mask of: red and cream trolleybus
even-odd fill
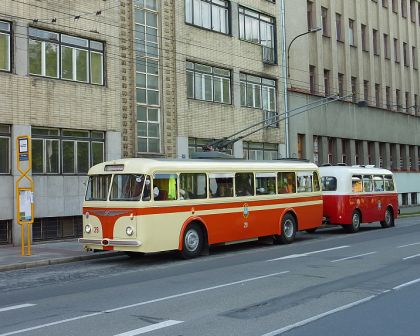
[[[186,259],[197,256],[210,245],[215,244],[235,242],[269,236],[273,237],[275,242],[289,243],[293,241],[298,230],[314,230],[322,224],[322,199],[318,167],[311,163],[295,161],[197,160],[143,159],[137,158],[106,162],[96,165],[89,170],[89,177],[83,209],[83,236],[80,240],[86,249],[99,250],[114,250],[125,251],[131,254],[135,252],[145,253],[172,250],[179,250]]]
[[[386,169],[376,168],[372,166],[322,166],[320,169],[322,185],[324,205],[324,220],[330,224],[337,224],[342,225],[345,230],[350,233],[358,231],[361,223],[367,223],[379,221],[384,228],[394,226],[394,221],[398,214],[398,197],[392,172]]]

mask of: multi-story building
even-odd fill
[[[420,195],[420,104],[419,100],[420,90],[419,60],[420,40],[420,2],[416,0],[362,0],[358,1],[336,0],[286,0],[286,27],[289,64],[289,102],[288,110],[292,111],[297,107],[305,106],[326,97],[336,95],[344,97],[342,101],[332,102],[317,109],[312,109],[298,115],[289,114],[290,153],[297,157],[309,159],[319,164],[327,163],[370,164],[391,169],[396,172],[401,205],[417,205]],[[294,39],[299,35],[308,31],[313,32]],[[295,18],[307,18],[302,21]]]
[[[221,139],[259,122],[262,130],[228,145],[228,151],[237,157],[261,158],[277,158],[284,137],[282,123],[277,121],[283,107],[281,72],[279,67],[280,27],[280,16],[279,5],[274,1],[228,0],[196,0],[140,1],[126,1],[124,13],[127,37],[132,36],[133,55],[127,54],[127,62],[135,64],[135,71],[126,88],[126,96],[134,98],[123,101],[123,156],[159,156],[189,158],[192,152],[197,151],[214,139]],[[264,128],[264,119],[268,127]]]
[[[121,64],[119,26],[120,12],[119,3],[98,0],[84,1],[66,1],[3,0],[0,6],[0,228],[0,243],[20,243],[20,228],[17,224],[15,186],[20,174],[17,169],[16,154],[16,138],[21,135],[32,136],[32,170],[30,175],[34,181],[35,222],[32,226],[33,240],[43,240],[78,236],[81,229],[81,202],[83,198],[87,171],[90,166],[105,159],[121,157]]]

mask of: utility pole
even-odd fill
[[[280,9],[281,26],[282,42],[281,73],[281,77],[283,80],[283,89],[284,109],[285,131],[285,137],[286,157],[288,158],[290,155],[289,129],[288,93],[288,79],[287,66],[286,43],[286,35],[285,12],[285,0],[281,0],[280,3],[281,8]]]

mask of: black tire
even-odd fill
[[[142,252],[125,251],[125,254],[131,258],[133,258],[134,259],[143,257],[146,254]]]
[[[308,233],[315,233],[317,229],[318,228],[312,228],[310,229],[309,229],[304,230]]]
[[[384,228],[388,228],[394,226],[395,226],[394,216],[393,213],[392,209],[388,207],[386,210],[384,220],[380,222],[381,226]]]
[[[361,222],[361,216],[359,211],[357,210],[355,210],[352,215],[352,223],[347,225],[343,225],[344,230],[348,233],[355,233],[359,231]]]
[[[288,244],[293,242],[295,238],[297,229],[297,224],[295,218],[292,214],[288,213],[283,217],[281,224],[281,230],[280,235],[276,235],[274,238],[274,242],[277,243]]]
[[[200,255],[202,251],[204,242],[203,239],[203,232],[201,228],[198,224],[193,223],[188,226],[184,232],[182,243],[182,249],[181,254],[184,259],[194,258]]]

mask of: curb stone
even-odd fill
[[[123,252],[105,252],[107,253],[100,254],[80,256],[65,257],[42,260],[12,264],[8,265],[0,266],[0,272],[10,271],[15,270],[19,270],[31,268],[44,266],[61,264],[87,260],[107,258],[116,256],[123,255]]]

